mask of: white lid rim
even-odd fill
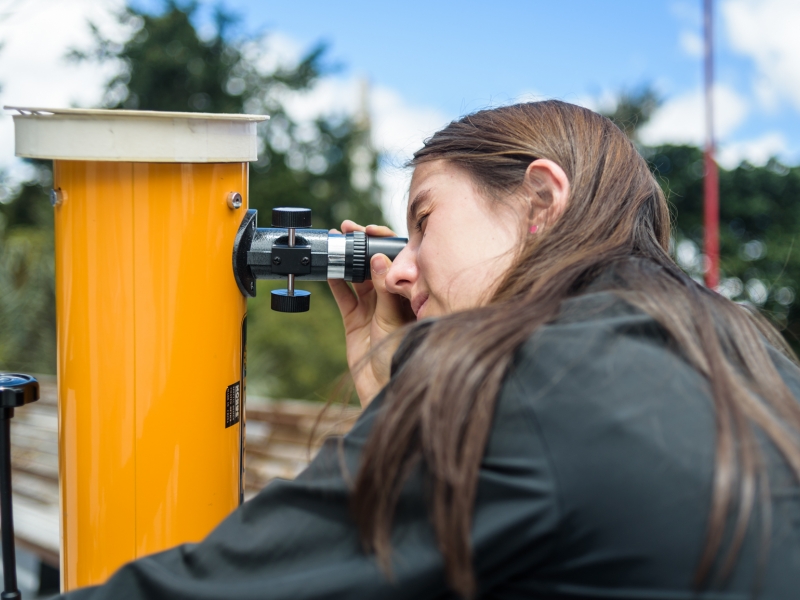
[[[250,162],[258,160],[257,123],[266,119],[265,115],[212,115],[208,118],[200,113],[162,113],[150,111],[124,111],[77,109],[41,109],[60,111],[48,114],[33,112],[13,116],[15,127],[15,154],[21,157],[42,159],[123,162],[184,163],[229,163]],[[33,111],[39,109],[16,109]]]
[[[56,156],[50,155],[44,156],[40,155],[16,153],[15,156],[22,158],[26,158],[40,160],[45,160],[79,162],[117,162],[175,164],[222,164],[245,163],[255,162],[258,159],[250,157],[237,157],[227,158],[212,157],[207,160],[199,159],[197,157],[175,158],[151,157],[153,158],[133,158],[129,157],[121,158],[111,158],[107,156],[81,156],[79,159],[74,156]]]
[[[269,115],[259,115],[239,113],[210,113],[144,110],[112,109],[51,108],[37,107],[24,107],[4,105],[3,110],[15,110],[19,112],[14,118],[47,118],[63,116],[67,117],[90,118],[94,117],[131,118],[147,118],[192,119],[220,121],[239,121],[262,122],[270,119]]]

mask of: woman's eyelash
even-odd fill
[[[429,215],[429,214],[426,213],[419,216],[417,221],[415,225],[416,230],[421,232],[422,228],[422,225]]]

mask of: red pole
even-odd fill
[[[707,258],[705,277],[705,282],[708,287],[713,289],[717,287],[719,282],[719,195],[718,168],[714,158],[715,148],[713,117],[713,0],[704,0],[704,66],[706,138],[704,156],[704,252]]]

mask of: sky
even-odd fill
[[[318,1],[228,0],[224,6],[240,17],[232,35],[268,34],[262,49],[265,64],[295,60],[319,42],[328,44],[328,62],[339,66],[308,94],[290,99],[289,113],[301,120],[321,114],[355,112],[363,103],[363,81],[369,82],[368,104],[372,118],[374,143],[385,155],[380,174],[389,221],[400,230],[408,173],[398,167],[433,132],[451,120],[474,110],[522,100],[556,98],[598,109],[610,109],[618,93],[650,83],[664,102],[640,135],[645,143],[702,143],[704,134],[702,80],[702,0],[562,0],[558,2],[534,0],[432,0],[394,3],[359,0]],[[800,164],[800,36],[796,32],[800,17],[798,0],[715,0],[716,118],[720,164],[729,168],[744,160],[763,165],[772,155],[789,164]],[[45,106],[95,106],[110,71],[64,63],[66,48],[89,44],[87,19],[91,19],[110,35],[124,35],[111,14],[123,0],[0,0],[0,79],[2,104]],[[0,165],[20,179],[26,172],[13,157],[13,129],[8,111],[0,115]],[[201,31],[209,31],[215,3],[202,0],[195,19]],[[161,0],[133,0],[136,7],[158,11]]]

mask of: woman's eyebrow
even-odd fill
[[[417,215],[423,204],[430,200],[431,193],[429,188],[417,193],[408,206],[407,219],[409,223],[413,223],[416,221]]]

